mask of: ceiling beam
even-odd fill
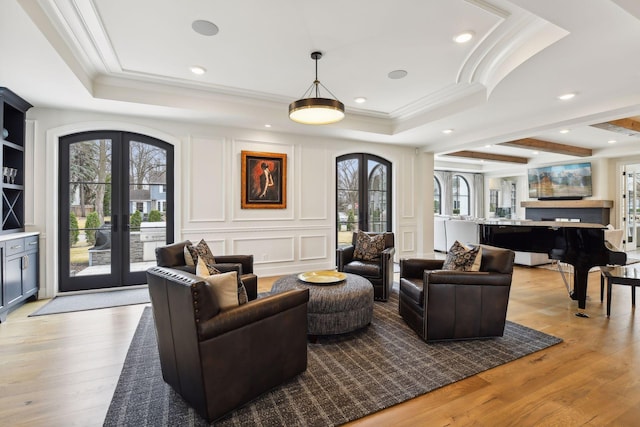
[[[493,161],[506,162],[514,163],[527,164],[528,162],[528,158],[507,155],[503,155],[491,153],[478,152],[472,151],[464,150],[462,151],[448,153],[445,155],[450,156],[461,157],[477,159]]]
[[[580,157],[588,157],[594,155],[591,149],[569,145],[529,138],[525,138],[523,139],[505,142],[498,145],[529,149],[554,153]]]
[[[640,121],[633,118],[622,118],[624,119],[615,120],[603,123],[591,125],[591,126],[623,134],[630,136],[635,136],[640,134]]]
[[[637,132],[640,132],[640,121],[636,120],[632,118],[625,118],[623,119],[615,120],[608,122],[611,124],[617,126]]]

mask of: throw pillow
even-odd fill
[[[209,276],[204,279],[212,293],[218,302],[221,310],[223,310],[235,307],[239,305],[238,298],[237,272],[233,271],[217,274]]]
[[[473,271],[472,269],[477,258],[481,260],[478,256],[480,251],[480,245],[470,249],[458,241],[455,241],[448,253],[442,268],[444,270],[469,271]],[[479,272],[480,263],[478,263],[477,267]]]
[[[198,257],[196,265],[196,275],[205,278],[216,274],[220,274],[221,272],[213,266],[206,263],[202,257]]]
[[[193,246],[190,244],[184,245],[183,252],[186,266],[195,266],[194,260],[189,249],[189,246]]]
[[[245,286],[244,285],[241,281],[242,280],[238,280],[240,284],[237,288],[237,294],[239,306],[247,303],[248,301],[248,297]]]
[[[385,238],[384,234],[369,236],[366,232],[357,231],[356,241],[353,258],[367,261],[371,261],[377,259],[385,248]]]
[[[186,245],[187,249],[191,254],[194,265],[199,257],[204,258],[205,263],[208,265],[213,265],[216,263],[213,255],[209,247],[204,239],[200,239],[202,240],[195,246],[191,245]]]
[[[213,275],[225,274],[227,273],[222,273],[214,267],[206,264],[202,258],[198,258],[196,266],[196,275],[205,279]],[[237,297],[239,305],[242,305],[248,302],[248,297],[245,286],[238,275],[236,271],[231,272],[236,273],[237,283]]]

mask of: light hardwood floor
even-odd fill
[[[590,273],[586,318],[576,317],[577,303],[569,299],[558,272],[537,268],[516,267],[507,319],[564,338],[563,343],[440,389],[354,422],[358,426],[446,426],[455,425],[496,426],[640,426],[640,324],[631,305],[630,287],[615,285],[611,318],[605,316],[605,305],[599,300],[599,273]],[[131,339],[144,306],[140,305],[47,316],[26,317],[47,301],[38,301],[27,304],[9,315],[8,320],[0,326],[0,426],[101,426],[113,393]],[[274,278],[260,279],[260,291],[269,290]]]

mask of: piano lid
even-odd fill
[[[607,227],[601,224],[577,222],[565,221],[543,221],[521,220],[485,220],[480,223],[486,225],[494,225],[517,226],[538,227],[561,228],[591,228],[606,229]]]

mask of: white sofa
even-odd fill
[[[456,240],[466,244],[475,244],[479,243],[479,224],[472,220],[466,220],[443,217],[434,217],[434,250],[446,253]]]

